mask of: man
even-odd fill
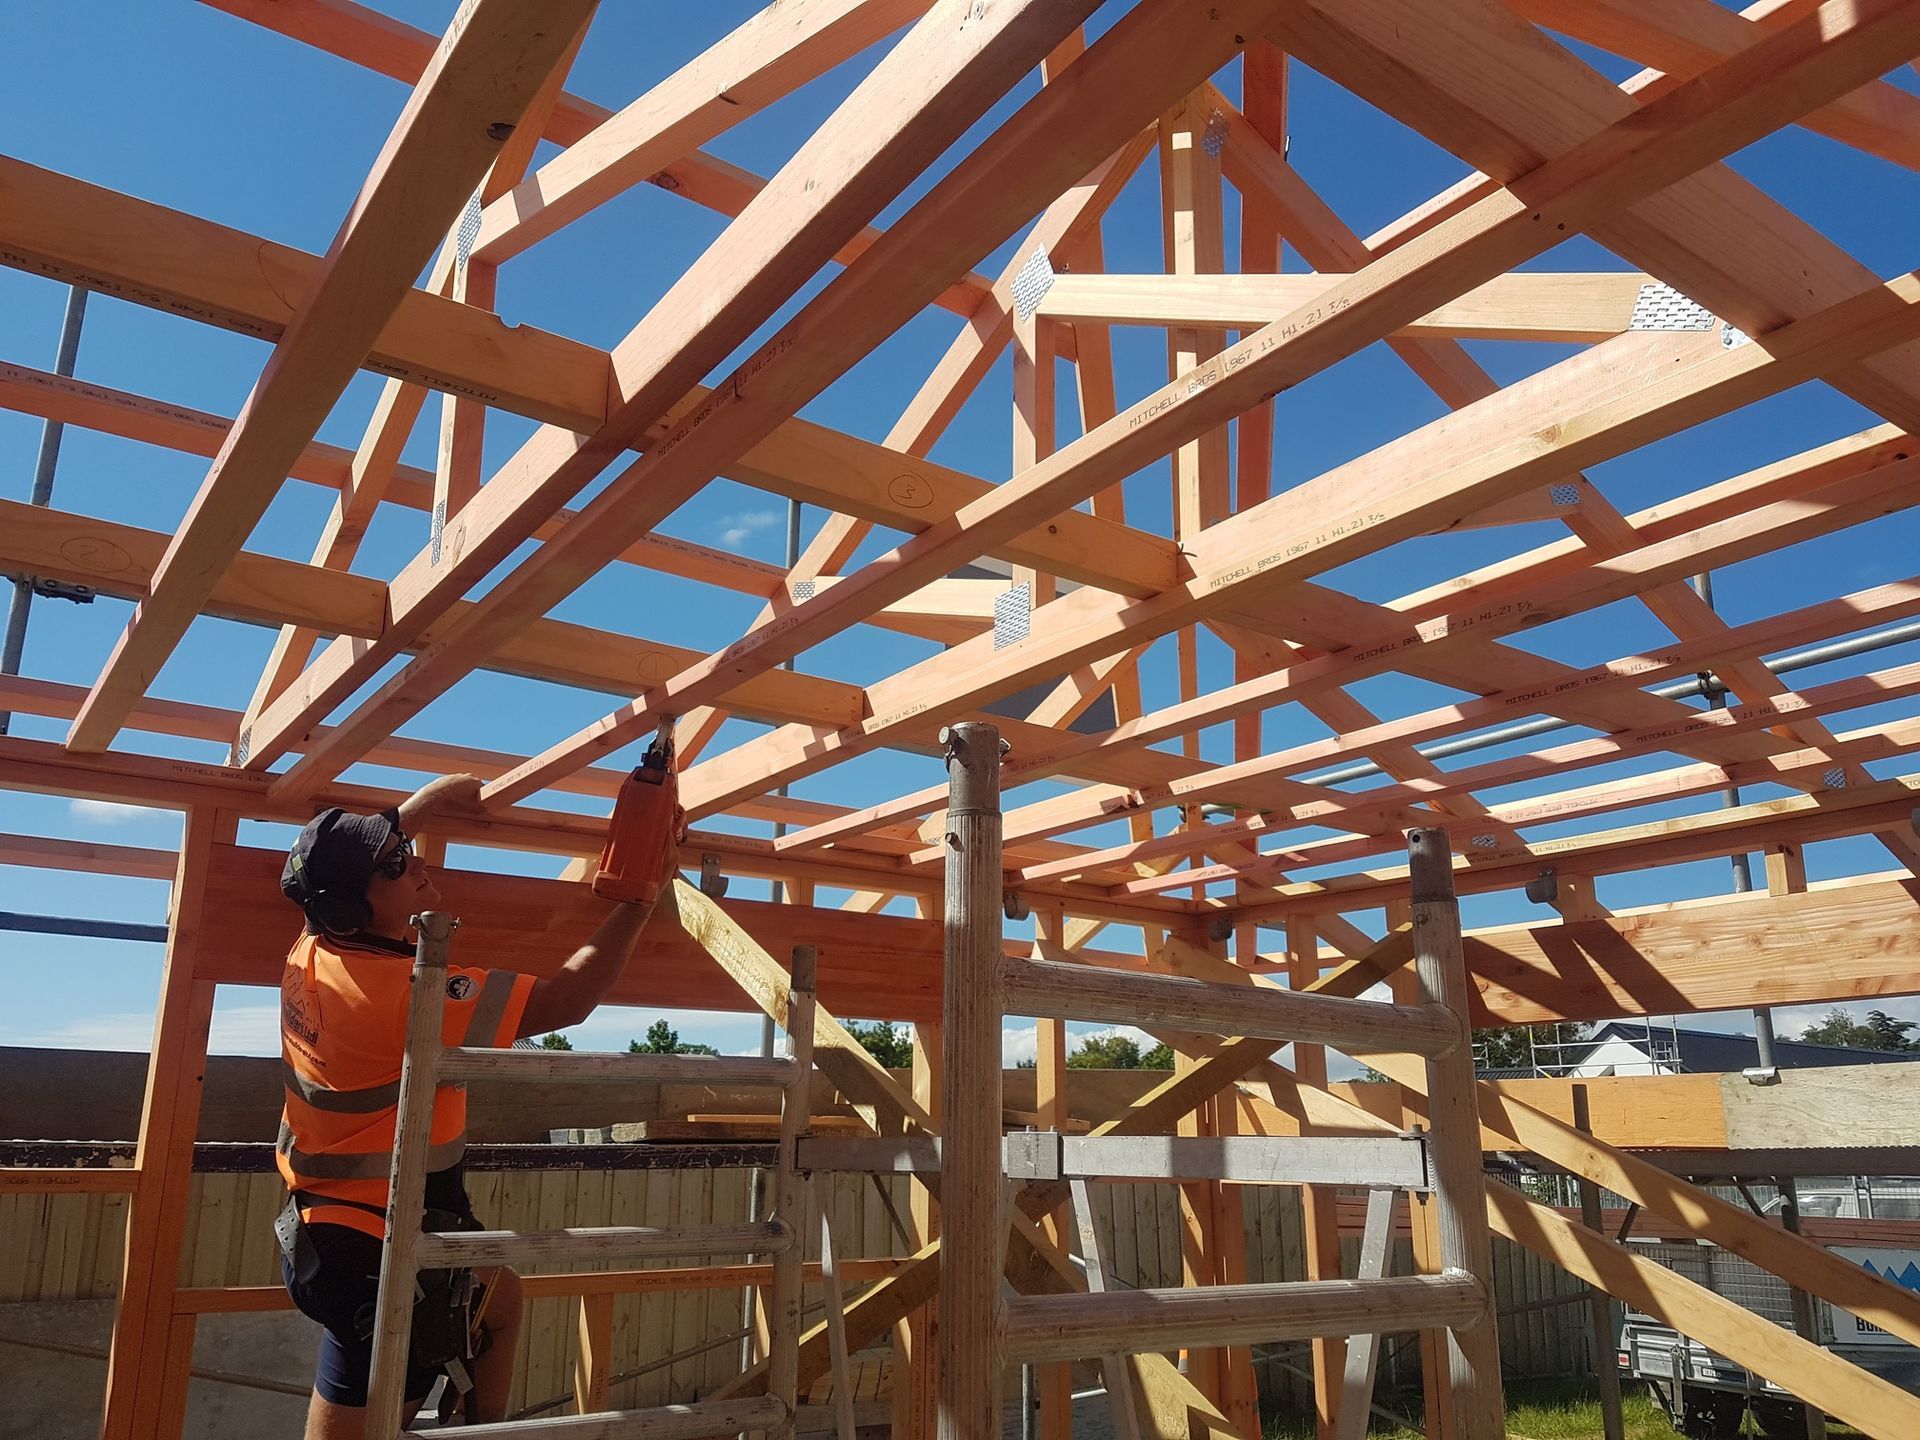
[[[291,1193],[280,1230],[285,1282],[299,1309],[324,1327],[305,1440],[362,1440],[374,1315],[414,951],[409,917],[437,907],[442,898],[412,846],[412,836],[431,815],[479,811],[480,780],[459,774],[431,782],[396,809],[371,817],[330,808],[307,825],[292,846],[281,884],[308,917],[306,931],[292,948],[282,980],[283,1074],[287,1091],[277,1161]],[[620,903],[556,974],[539,978],[504,970],[449,967],[443,1043],[495,1047],[581,1022],[600,1003],[624,968],[652,906]],[[503,1419],[522,1310],[518,1279],[505,1268],[474,1275],[484,1288],[485,1349],[474,1361],[465,1417],[471,1423]],[[464,1188],[465,1090],[442,1086],[435,1096],[425,1192],[431,1229],[479,1228]],[[439,1372],[416,1367],[407,1376],[408,1418],[418,1410]],[[659,864],[670,875],[675,852],[669,839]]]

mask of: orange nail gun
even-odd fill
[[[591,886],[595,894],[611,901],[653,904],[667,876],[669,859],[684,835],[685,818],[679,803],[672,739],[673,717],[666,717],[639,765],[622,784],[610,822],[608,836]]]

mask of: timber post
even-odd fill
[[[1621,1389],[1615,1347],[1612,1300],[1603,1289],[1588,1285],[1591,1360],[1602,1411],[1603,1440],[1624,1440],[1624,1420],[1621,1408]],[[1583,1175],[1577,1183],[1583,1224],[1592,1231],[1604,1234],[1600,1187]],[[1584,1134],[1591,1134],[1590,1101],[1587,1085],[1575,1084],[1570,1088],[1574,1126]]]
[[[1001,897],[1000,736],[993,724],[966,721],[944,731],[949,787],[945,840],[944,977],[944,1073],[949,1095],[962,1101],[946,1106],[942,1156],[942,1272],[938,1303],[938,1440],[996,1440],[1000,1433],[1000,1294],[1006,1222],[1002,1214],[1001,1083]]]
[[[1415,968],[1423,1003],[1452,1010],[1459,1026],[1454,1047],[1426,1059],[1432,1176],[1442,1270],[1471,1277],[1479,1283],[1483,1301],[1478,1317],[1449,1327],[1446,1364],[1459,1440],[1503,1440],[1505,1430],[1498,1329],[1495,1317],[1491,1237],[1484,1214],[1482,1159],[1468,1010],[1471,987],[1466,974],[1448,834],[1442,827],[1408,831]]]

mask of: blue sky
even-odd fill
[[[314,251],[325,249],[406,97],[400,85],[201,5],[99,0],[84,6],[7,6],[0,14],[0,131],[7,154]],[[724,227],[720,217],[643,186],[513,262],[500,277],[504,316],[610,347]],[[0,933],[8,977],[0,1043],[144,1047],[161,958],[157,947]],[[1355,97],[1294,66],[1290,158],[1356,231],[1370,233],[1462,176],[1466,167]],[[1737,168],[1884,277],[1914,266],[1920,187],[1913,175],[1809,133],[1792,130],[1735,157]],[[1590,471],[1607,496],[1628,512],[1866,427],[1875,417],[1816,383]],[[240,407],[268,352],[262,343],[97,297],[89,310],[78,370],[84,378],[231,416]],[[1441,404],[1379,345],[1289,393],[1279,405],[1274,484],[1288,487],[1437,417]],[[1919,571],[1920,520],[1905,514],[1717,574],[1719,606],[1734,624]],[[603,5],[569,88],[617,108],[756,9],[736,0],[699,6]],[[69,429],[53,503],[161,530],[177,524],[206,469],[204,460]],[[617,566],[556,608],[557,616],[708,650],[737,638],[759,607],[749,598]],[[521,753],[536,752],[609,709],[608,698],[496,675],[476,675],[429,709],[406,732]],[[953,315],[929,309],[813,403],[809,418],[881,439],[960,325]],[[1419,540],[1341,569],[1336,583],[1377,601],[1553,538],[1554,527],[1533,525]],[[201,619],[153,688],[156,695],[242,708],[272,640],[265,629]],[[164,918],[165,885],[0,867],[0,908],[154,921]],[[94,677],[127,617],[124,603],[36,605],[25,672],[82,685]],[[785,500],[721,480],[667,521],[667,532],[772,561],[783,554]],[[178,843],[178,816],[0,792],[0,829],[164,847]],[[770,175],[873,64],[870,53],[741,125],[709,148]],[[1580,665],[1667,638],[1643,607],[1625,602],[1530,632],[1512,643]],[[50,369],[64,287],[0,269],[0,358]],[[933,454],[988,479],[1007,475],[1009,378],[1003,361]],[[932,760],[887,751],[800,784],[795,793],[858,805],[937,780]],[[1155,167],[1151,158],[1104,225],[1109,269],[1137,272],[1161,267]],[[864,684],[933,652],[929,643],[864,627],[807,654],[804,669]],[[290,483],[255,532],[250,548],[305,560],[330,502],[317,488]],[[1729,871],[1718,861],[1603,879],[1600,898],[1619,906],[1723,892]],[[389,576],[425,542],[424,517],[386,507],[355,568]],[[215,1049],[270,1047],[272,1010],[265,991],[222,993]],[[0,496],[26,498],[40,424],[0,411]],[[1165,380],[1160,335],[1127,330],[1115,338],[1120,394],[1141,395]],[[1419,710],[1455,692],[1390,675],[1355,686],[1355,696],[1385,716]],[[1565,347],[1508,343],[1469,347],[1500,380],[1513,380],[1566,356]],[[1813,846],[1808,865],[1815,878],[1888,868],[1885,853],[1868,840]],[[380,382],[362,374],[320,434],[349,448],[358,441]],[[1130,519],[1157,530],[1168,523],[1164,465],[1128,482]],[[757,1019],[681,1016],[682,1030],[732,1050],[756,1042]],[[1545,269],[1626,269],[1597,245],[1575,239],[1535,263]],[[1539,914],[1517,894],[1469,899],[1469,924],[1507,923]],[[581,1042],[620,1044],[653,1016],[609,1011],[578,1031]],[[1289,706],[1265,722],[1271,747],[1325,733],[1313,718]],[[531,423],[501,415],[489,424],[487,462],[497,464],[529,433]],[[1174,695],[1173,646],[1163,641],[1144,661],[1149,697]],[[455,5],[384,0],[389,14],[438,31]],[[205,746],[128,733],[122,748],[216,759]],[[461,848],[458,863],[551,873],[551,863]],[[1915,658],[1905,648],[1811,673],[1815,682]],[[1210,639],[1202,645],[1203,688],[1231,681],[1230,657]],[[1029,76],[957,149],[967,149],[1037,83]],[[1656,757],[1583,772],[1580,783],[1672,764]],[[434,425],[419,425],[406,458],[431,467]],[[1699,810],[1708,799],[1646,808],[1607,824]],[[1837,730],[1912,711],[1912,705],[1839,716]],[[14,734],[57,739],[61,725],[19,716]],[[1203,738],[1208,758],[1230,759],[1230,734],[1219,728]],[[242,838],[279,844],[283,829],[249,824]],[[1559,787],[1552,779],[1489,796],[1507,799]],[[1014,248],[1011,243],[975,267],[994,274]],[[1588,54],[1616,80],[1635,67]],[[403,785],[412,777],[365,769],[363,777]],[[723,745],[760,728],[733,721]],[[863,557],[898,540],[878,532]]]

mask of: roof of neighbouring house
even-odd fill
[[[1671,1029],[1662,1025],[1654,1030],[1655,1038],[1677,1037],[1681,1069],[1693,1073],[1734,1072],[1758,1065],[1758,1048],[1754,1036],[1686,1028]],[[1920,1060],[1913,1052],[1885,1051],[1776,1039],[1773,1057],[1780,1068],[1814,1068]],[[1590,1038],[1596,1046],[1609,1040],[1645,1043],[1646,1031],[1639,1022],[1613,1021],[1601,1026]]]

